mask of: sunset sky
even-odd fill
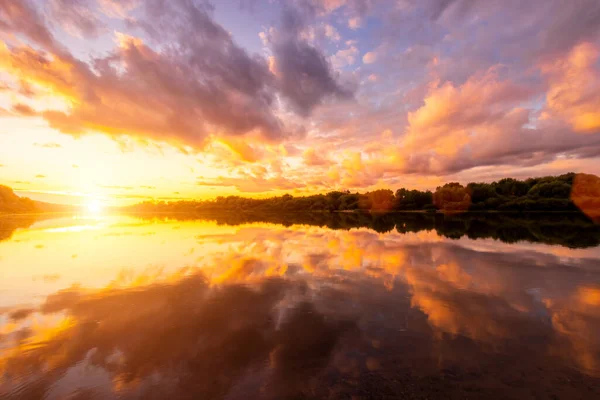
[[[575,171],[600,175],[600,0],[213,0],[0,0],[0,182],[31,198],[60,203],[84,203],[92,198],[110,204],[127,204],[148,199],[209,198],[221,195],[269,196],[287,193],[298,195],[345,189],[364,191],[380,187],[430,189],[449,181],[490,181],[508,176],[522,178]]]

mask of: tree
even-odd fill
[[[25,197],[21,197],[17,196],[11,188],[0,184],[0,212],[17,213],[21,213],[34,212],[38,211],[37,207],[34,201],[30,199]]]
[[[504,178],[495,185],[497,193],[504,196],[514,196],[518,197],[526,195],[528,193],[530,186],[525,182],[521,181],[511,178]]]
[[[532,187],[527,194],[531,197],[556,198],[569,198],[571,190],[571,186],[568,184],[561,181],[552,181],[550,182],[541,182]]]
[[[472,203],[478,203],[482,202],[485,203],[488,199],[495,198],[498,196],[494,185],[486,183],[469,183],[467,186],[467,191],[471,197]]]
[[[392,190],[386,189],[381,189],[366,193],[371,203],[371,209],[377,211],[387,211],[391,210],[394,204],[394,194]]]
[[[459,212],[468,210],[471,203],[471,197],[465,187],[456,182],[446,183],[443,187],[438,187],[433,195],[433,203],[440,209],[446,211],[454,211]]]
[[[423,209],[427,206],[433,204],[433,195],[431,191],[426,191],[424,192],[416,190],[409,190],[402,188],[397,190],[395,196],[396,204],[396,208],[400,210],[418,210]]]

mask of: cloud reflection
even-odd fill
[[[40,339],[35,333],[2,362],[6,388],[18,387],[20,376],[37,381],[32,390],[61,384],[61,378],[65,372],[85,359],[89,365],[101,368],[110,374],[114,391],[128,397],[153,389],[151,376],[160,376],[161,387],[181,398],[187,392],[203,398],[217,398],[233,390],[238,381],[246,378],[251,379],[251,371],[264,369],[274,398],[287,395],[289,390],[298,391],[314,375],[327,366],[330,355],[341,335],[352,328],[352,323],[327,319],[316,310],[313,304],[306,302],[286,304],[285,297],[296,291],[302,293],[304,286],[281,280],[267,280],[251,288],[240,285],[211,287],[207,279],[200,274],[192,274],[172,284],[88,292],[75,288],[49,296],[40,313],[66,313],[63,324],[69,321],[67,327]],[[24,392],[31,397],[34,392]]]
[[[369,229],[333,230],[318,227],[247,224],[236,228],[212,225],[206,228],[184,221],[152,221],[157,241],[168,237],[194,240],[198,250],[191,255],[187,241],[183,248],[189,257],[198,257],[198,263],[175,271],[157,266],[144,271],[124,269],[111,283],[100,288],[75,285],[47,295],[41,305],[7,310],[0,325],[0,394],[29,398],[78,393],[78,397],[161,398],[336,398],[343,395],[397,396],[403,391],[432,397],[441,392],[458,398],[474,390],[494,396],[491,386],[505,397],[520,397],[522,387],[543,388],[551,380],[553,392],[592,399],[600,377],[600,343],[596,334],[600,328],[600,265],[590,250],[559,248],[536,244],[505,244],[489,240],[450,240],[431,231],[380,234]],[[120,229],[146,232],[149,225],[125,223]],[[147,242],[150,238],[131,234],[125,238]],[[115,240],[102,234],[93,240]]]

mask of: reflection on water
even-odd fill
[[[329,398],[599,398],[600,389],[600,247],[578,241],[575,233],[563,247],[554,240],[583,222],[566,218],[563,228],[551,220],[520,220],[522,239],[512,243],[500,241],[519,231],[517,219],[507,222],[492,216],[486,223],[472,219],[441,221],[433,216],[433,227],[418,228],[432,216],[406,216],[393,219],[392,229],[373,229],[374,225],[345,230],[311,225],[292,225],[236,221],[232,226],[223,221],[118,217],[6,222],[0,250],[0,397],[29,399],[148,398],[232,399]],[[450,236],[450,227],[467,233]],[[594,232],[591,222],[581,229]]]
[[[537,243],[555,244],[573,248],[595,247],[600,245],[600,220],[592,221],[583,214],[575,213],[536,213],[526,214],[474,213],[447,215],[440,214],[406,213],[373,214],[369,213],[332,213],[250,214],[241,212],[237,213],[209,215],[180,214],[174,213],[164,215],[162,218],[183,220],[194,220],[203,219],[229,225],[240,225],[255,222],[269,222],[288,226],[299,224],[346,230],[354,228],[368,228],[383,234],[395,230],[401,233],[434,230],[441,236],[458,239],[464,236],[472,239],[491,238],[510,243],[525,241]],[[154,215],[145,216],[142,214],[138,217],[152,219],[161,218]]]

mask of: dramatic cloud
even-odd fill
[[[283,13],[282,24],[279,30],[274,31],[269,40],[273,50],[273,71],[277,79],[281,92],[290,102],[293,109],[301,115],[308,116],[315,107],[328,98],[348,99],[352,97],[352,89],[339,82],[339,78],[334,73],[327,59],[320,51],[305,40],[301,34],[308,21],[313,15],[302,10],[289,7],[285,7]]]
[[[597,68],[600,52],[592,43],[582,43],[573,49],[565,58],[551,63],[543,68],[544,73],[549,77],[550,86],[547,93],[548,117],[554,114],[566,120],[576,132],[585,133],[600,133],[600,70]]]
[[[0,118],[21,123],[47,122],[51,129],[77,137],[100,132],[130,150],[165,142],[186,156],[168,165],[185,164],[192,172],[183,179],[182,172],[164,178],[213,194],[285,192],[313,193],[337,189],[365,190],[400,185],[432,189],[443,180],[494,180],[510,173],[520,177],[549,173],[582,172],[599,174],[600,142],[600,3],[595,0],[573,0],[567,6],[561,0],[401,0],[316,0],[219,2],[206,0],[84,0],[16,1],[0,0]],[[56,138],[35,137],[34,143],[60,143],[67,154],[72,146]],[[56,171],[51,178],[79,181]],[[115,186],[130,186],[132,182],[116,182]]]
[[[53,19],[64,27],[66,31],[73,32],[75,35],[87,37],[94,37],[98,35],[103,26],[97,11],[92,9],[87,5],[91,2],[88,0],[50,0],[49,3],[50,14]]]
[[[400,28],[408,30],[414,29],[420,18],[428,19],[433,25],[429,28],[423,28],[412,32],[412,36],[419,42],[448,39],[447,31],[457,33],[472,30],[481,33],[482,37],[474,44],[465,44],[470,51],[492,51],[500,51],[503,56],[515,58],[524,56],[535,57],[560,54],[582,41],[598,39],[600,28],[596,22],[600,12],[600,6],[595,0],[574,0],[566,9],[561,1],[536,0],[525,2],[514,0],[435,0],[417,1],[409,0],[400,2],[404,5],[397,8],[396,14],[391,12],[389,22],[394,23],[404,20],[405,26]],[[493,43],[496,45],[486,50],[482,47]],[[511,29],[506,29],[506,23],[510,23]],[[518,38],[519,43],[514,42]]]
[[[424,100],[424,105],[413,112],[408,112],[408,126],[405,134],[398,144],[398,150],[406,172],[425,172],[444,173],[455,172],[476,166],[517,163],[523,165],[548,161],[561,153],[597,156],[600,142],[597,138],[582,137],[558,122],[537,117],[535,110],[526,108],[525,104],[534,99],[537,92],[535,87],[517,84],[502,78],[494,68],[479,76],[474,76],[458,87],[449,82],[443,83],[434,82]]]
[[[19,1],[17,2],[10,0],[0,0],[0,32],[4,32],[8,34],[22,34],[28,37],[32,40],[42,45],[52,49],[56,46],[53,36],[47,28],[41,15],[28,0]]]
[[[274,97],[278,91],[288,99],[297,112],[306,117],[326,97],[348,98],[352,93],[338,84],[324,56],[300,37],[297,29],[281,35],[274,43],[276,76],[270,72],[266,60],[249,54],[235,43],[230,34],[213,20],[211,6],[189,2],[172,3],[155,0],[149,0],[142,3],[143,18],[130,23],[145,31],[152,40],[152,45],[136,37],[117,33],[118,46],[109,56],[94,59],[90,66],[57,49],[52,36],[34,11],[22,22],[18,13],[27,13],[28,2],[19,7],[4,3],[2,9],[10,18],[3,26],[32,38],[50,53],[46,53],[30,47],[5,45],[0,49],[3,60],[0,67],[22,81],[41,87],[68,103],[68,111],[48,110],[42,113],[52,126],[66,133],[78,134],[90,131],[99,131],[114,135],[123,134],[198,146],[210,135],[232,136],[255,132],[270,140],[278,140],[289,133],[279,117]],[[73,25],[87,35],[95,34],[97,22],[86,20],[92,11],[81,0],[72,7],[64,7],[56,0],[51,6],[57,20]],[[24,105],[16,105],[13,110],[23,115],[36,115],[33,110]],[[287,18],[298,18],[299,12],[289,9]]]
[[[303,158],[306,165],[311,166],[317,166],[328,165],[331,163],[326,157],[321,154],[317,153],[317,151],[313,148],[309,148],[303,152]]]

